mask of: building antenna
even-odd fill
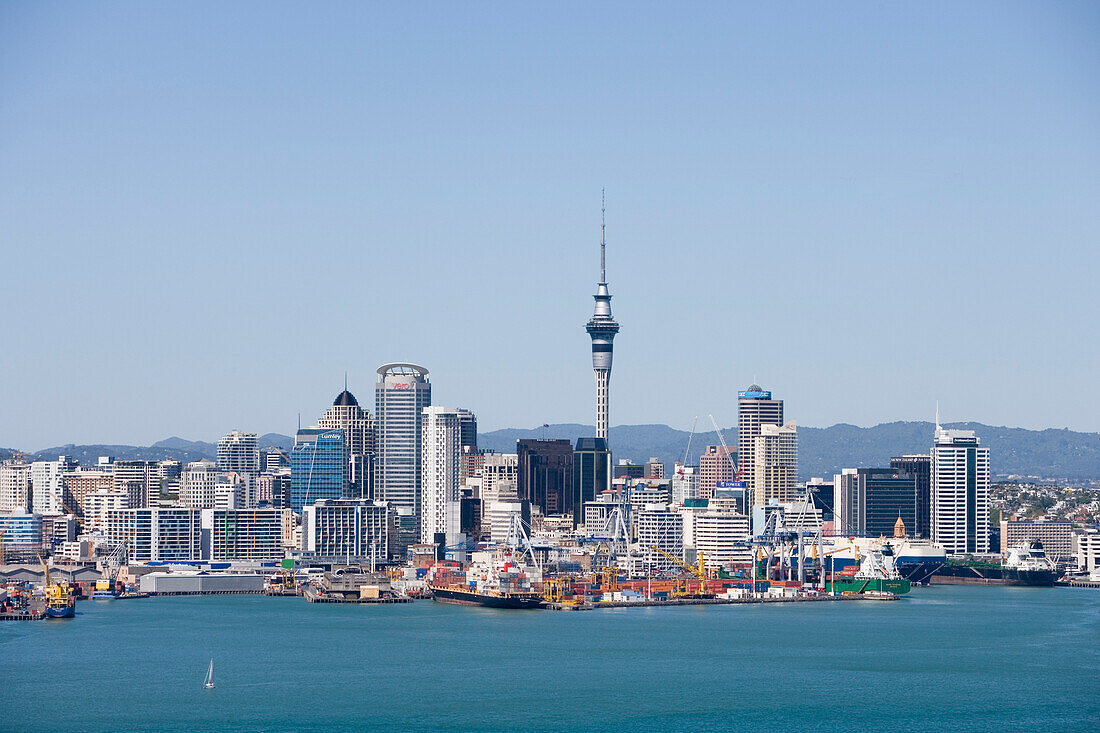
[[[301,413],[299,410],[298,415],[298,429],[300,432],[301,428]]]
[[[347,387],[348,381],[347,383],[348,374],[346,370],[345,369],[344,388],[345,393],[347,391]]]
[[[606,224],[605,220],[606,204],[605,189],[601,188],[601,276],[600,283],[606,283],[605,264],[605,253],[606,247],[605,230]]]
[[[940,423],[940,413],[939,402],[937,399],[936,403],[935,424],[936,430],[941,430]]]

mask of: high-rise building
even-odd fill
[[[389,363],[378,368],[375,398],[376,442],[375,497],[390,504],[398,514],[400,526],[398,537],[394,538],[394,552],[403,557],[408,546],[419,541],[421,507],[422,415],[424,408],[431,405],[431,386],[426,368],[408,363]]]
[[[157,474],[159,481],[159,495],[157,505],[162,506],[178,506],[182,469],[182,462],[171,459],[158,462]]]
[[[665,478],[665,473],[664,464],[656,457],[651,457],[644,465],[644,477],[649,478]]]
[[[931,456],[931,470],[932,540],[943,545],[948,554],[989,553],[989,449],[980,446],[980,440],[973,431],[944,429],[937,425]]]
[[[758,384],[753,384],[747,390],[738,392],[738,443],[737,450],[740,466],[745,476],[751,475],[753,462],[753,452],[756,436],[760,435],[760,427],[766,424],[783,425],[783,400],[773,400],[771,391],[763,390]]]
[[[594,314],[587,324],[586,330],[590,336],[592,345],[592,361],[596,384],[596,428],[597,438],[607,441],[609,425],[609,383],[612,369],[613,351],[613,341],[620,328],[612,316],[610,301],[612,297],[609,292],[606,276],[606,253],[605,226],[601,224],[601,269],[597,292],[594,296],[595,301]],[[576,506],[583,508],[583,502]]]
[[[242,484],[241,488],[240,503],[232,508],[255,508],[256,480],[261,470],[259,453],[256,434],[248,434],[234,430],[219,440],[217,446],[217,463],[219,471],[225,473],[233,473],[239,476]]]
[[[139,506],[146,507],[159,501],[159,469],[157,461],[151,461],[131,460],[133,461],[113,461],[111,470],[115,478],[115,488],[133,493],[132,485],[135,481],[139,485],[137,504],[131,504],[131,507]]]
[[[483,463],[478,476],[480,480],[480,499],[485,502],[518,500],[518,454],[485,453],[483,457]]]
[[[900,518],[907,527],[915,526],[917,502],[916,479],[891,468],[860,468],[856,469],[845,469],[834,477],[834,493],[833,502],[837,509],[834,532],[842,535],[876,537],[892,535],[896,522]]]
[[[345,382],[345,389],[335,399],[332,405],[318,421],[318,427],[325,429],[343,429],[345,434],[346,459],[349,466],[345,495],[351,497],[361,497],[373,493],[375,440],[375,424],[368,411],[360,407],[355,397],[346,388]]]
[[[572,507],[574,528],[584,523],[584,504],[593,500],[609,488],[611,455],[605,438],[578,438],[573,455],[573,465],[574,473]]]
[[[737,455],[735,450],[727,447],[717,446],[707,446],[706,451],[700,456],[699,465],[699,482],[698,497],[705,499],[713,499],[719,484],[734,481],[736,476]]]
[[[244,509],[219,508],[202,510],[201,515],[201,524],[204,546],[204,558],[212,560],[267,560],[281,558],[285,555],[282,540],[285,524],[292,520],[289,509]]]
[[[87,470],[78,469],[62,474],[63,493],[76,515],[82,517],[86,517],[85,502],[86,496],[100,490],[111,490],[114,484],[112,474],[103,471]]]
[[[390,538],[390,528],[392,524],[392,511],[384,503],[352,499],[325,499],[303,508],[302,516],[302,550],[309,555],[343,561],[349,557],[361,560],[371,558],[381,561],[391,555]]]
[[[797,493],[797,434],[794,422],[782,426],[766,423],[760,424],[758,433],[754,439],[751,489],[754,506],[762,506],[772,502],[787,503],[795,500]]]
[[[121,509],[108,512],[107,525],[107,535],[112,546],[126,542],[130,562],[162,562],[196,560],[202,559],[201,527],[200,510],[188,508],[156,508]]]
[[[835,482],[815,477],[808,480],[805,485],[805,500],[822,513],[822,522],[829,522],[834,521],[834,508],[835,504],[834,495]]]
[[[442,540],[445,545],[453,545],[459,541],[460,514],[459,467],[461,431],[459,412],[456,408],[430,406],[423,409],[422,418],[421,543],[432,543]]]
[[[215,504],[215,488],[218,472],[217,463],[208,459],[202,459],[187,463],[182,471],[180,481],[179,501],[182,506],[196,509],[213,508]]]
[[[676,565],[670,559],[650,548],[657,547],[667,553],[679,558],[683,558],[683,533],[684,517],[678,512],[671,511],[666,504],[650,504],[632,512],[632,519],[636,520],[638,544],[641,550],[639,554],[643,567],[656,572],[663,572],[675,569]]]
[[[891,458],[890,466],[903,477],[911,478],[915,481],[916,491],[916,512],[914,525],[906,525],[911,536],[928,539],[931,535],[931,454],[908,454],[898,457]]]
[[[677,461],[671,481],[671,502],[678,505],[684,505],[687,501],[700,498],[700,466],[686,466]]]
[[[303,507],[320,499],[341,498],[344,494],[347,469],[345,458],[345,441],[343,429],[327,430],[313,428],[298,430],[295,444],[291,452],[291,498],[290,507],[296,512],[301,512]]]
[[[522,439],[517,442],[518,464],[518,490],[519,498],[530,502],[542,515],[571,514],[573,510],[573,447],[569,440],[549,439]]]
[[[21,507],[25,512],[31,510],[31,493],[32,489],[31,474],[31,464],[21,461],[12,460],[0,463],[0,516],[6,516]]]
[[[728,563],[740,563],[751,562],[752,556],[750,547],[749,516],[731,512],[705,511],[694,517],[694,531],[695,549],[704,554],[704,564],[709,569],[718,569]]]
[[[32,500],[34,513],[53,515],[76,513],[77,509],[71,506],[74,502],[71,496],[65,496],[63,478],[64,474],[75,470],[78,466],[77,461],[61,455],[56,461],[34,461],[31,465]]]

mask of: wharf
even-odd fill
[[[1066,587],[1074,587],[1085,588],[1100,589],[1100,582],[1086,581],[1055,581],[1055,586]]]
[[[0,613],[0,621],[20,621],[41,620],[46,618],[46,613],[43,611],[39,613],[19,612],[21,613],[11,612]]]
[[[211,590],[189,591],[157,591],[145,592],[141,595],[120,596],[123,597],[169,596],[198,596],[221,595],[263,595],[263,589],[233,589],[231,590]]]
[[[793,597],[767,596],[740,598],[681,598],[665,600],[621,601],[603,601],[579,604],[577,605],[547,602],[542,607],[551,610],[592,610],[606,608],[626,608],[662,606],[723,605],[770,603],[791,603],[845,601],[895,601],[900,597],[894,594],[838,596],[820,594],[812,596]]]
[[[406,596],[353,597],[345,597],[337,595],[321,595],[311,589],[307,589],[302,594],[308,602],[315,603],[367,604],[382,604],[411,603],[413,599]]]

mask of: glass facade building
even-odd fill
[[[296,512],[301,513],[303,506],[310,505],[318,500],[340,498],[344,496],[346,473],[348,465],[345,460],[345,435],[343,430],[302,429],[297,432],[295,444],[291,451],[291,489],[290,506]]]
[[[427,368],[407,363],[390,363],[377,369],[375,425],[376,429],[375,451],[376,455],[374,497],[389,504],[397,510],[400,531],[394,541],[394,553],[402,557],[408,544],[419,542],[421,504],[422,472],[422,411],[431,404],[431,389]]]
[[[584,523],[584,503],[592,501],[610,486],[610,453],[607,447],[607,441],[603,438],[579,438],[573,456],[573,467],[574,471],[572,511],[574,527]]]

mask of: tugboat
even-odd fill
[[[1052,587],[1056,578],[1056,568],[1054,564],[1046,555],[1044,547],[1040,541],[1034,540],[1029,542],[1025,542],[1010,549],[1008,556],[1002,567],[1002,576],[1006,584],[1013,585]]]
[[[75,614],[75,596],[71,592],[67,584],[63,583],[53,584],[48,567],[39,555],[38,559],[44,571],[46,602],[45,610],[47,618],[72,618]]]

